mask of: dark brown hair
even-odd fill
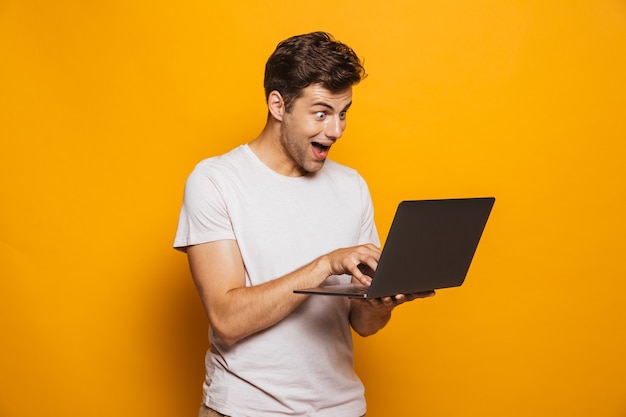
[[[346,45],[335,40],[332,35],[325,32],[315,32],[307,34],[300,35],[289,38],[279,43],[276,49],[266,62],[264,85],[266,100],[274,89],[280,93],[285,103],[285,110],[289,112],[294,101],[300,96],[302,90],[310,85],[319,83],[325,88],[333,92],[339,92],[360,82],[366,75],[362,62],[353,50]]]

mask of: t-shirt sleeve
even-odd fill
[[[223,188],[219,186],[214,173],[204,164],[199,164],[189,176],[186,182],[182,207],[180,213],[177,231],[173,247],[184,252],[188,246],[220,240],[235,239],[229,216]]]

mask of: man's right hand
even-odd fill
[[[352,275],[357,281],[366,286],[370,286],[371,277],[376,269],[379,261],[381,252],[379,248],[372,244],[367,244],[347,248],[337,249],[322,257],[329,265],[328,276],[347,274]]]

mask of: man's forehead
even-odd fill
[[[338,92],[334,92],[326,88],[320,84],[312,84],[302,90],[299,99],[304,104],[311,106],[316,105],[331,105],[333,108],[338,107],[342,109],[350,105],[352,101],[352,88],[350,87]]]

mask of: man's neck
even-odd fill
[[[291,177],[299,177],[305,175],[300,167],[295,164],[294,162],[284,150],[280,142],[280,130],[281,126],[279,122],[271,120],[270,119],[260,134],[248,144],[253,153],[268,167],[281,175]]]

